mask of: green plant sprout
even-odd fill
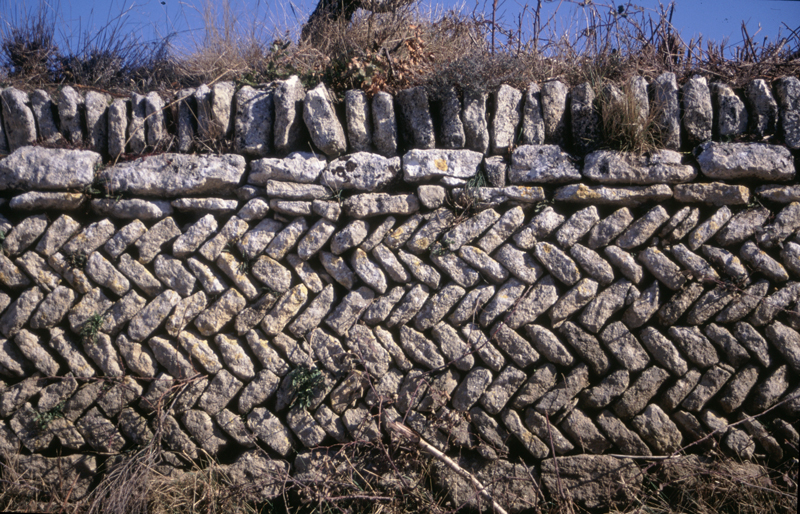
[[[66,256],[66,261],[69,268],[78,268],[82,269],[86,266],[87,260],[87,255],[83,250],[79,250],[75,252]]]
[[[94,344],[96,342],[100,329],[105,321],[105,316],[100,313],[95,313],[90,316],[81,329],[79,334],[85,342]]]
[[[322,373],[319,369],[301,366],[291,371],[291,381],[294,398],[290,406],[296,404],[305,409],[309,407],[320,386],[324,384],[324,377]]]
[[[64,416],[63,409],[65,405],[65,401],[63,400],[47,411],[41,412],[37,412],[34,417],[34,421],[37,425],[40,431],[46,430],[50,423],[56,419]]]

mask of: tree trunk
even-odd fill
[[[319,24],[324,22],[344,19],[348,22],[350,22],[356,10],[360,8],[373,12],[379,13],[392,11],[402,6],[412,3],[417,0],[319,0],[318,4],[303,27],[301,33],[301,41],[314,41],[315,29]]]
[[[314,29],[320,24],[330,20],[340,20],[344,18],[349,22],[355,12],[360,6],[360,0],[319,0],[318,4],[303,27],[301,34],[301,41],[313,41],[314,37]]]

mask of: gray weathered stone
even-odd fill
[[[200,213],[212,213],[220,215],[230,214],[236,211],[238,204],[238,200],[232,199],[229,200],[221,198],[180,198],[171,202],[171,206],[181,212]]]
[[[789,277],[784,267],[778,262],[757,246],[752,241],[747,241],[741,248],[739,253],[740,257],[754,269],[762,273],[771,280],[777,282],[783,282],[788,281]]]
[[[420,182],[445,177],[451,177],[465,179],[472,177],[479,171],[483,159],[480,153],[469,150],[412,149],[404,155],[402,165],[405,182]]]
[[[670,150],[661,150],[642,156],[634,154],[602,150],[587,154],[582,172],[585,177],[604,184],[674,184],[691,181],[697,177],[697,171],[691,164],[684,164],[680,153]]]
[[[30,95],[31,106],[35,117],[39,138],[45,142],[49,143],[53,143],[64,140],[56,125],[54,114],[57,112],[57,107],[48,93],[41,89],[36,89]]]
[[[772,223],[764,228],[765,229],[756,235],[756,241],[764,247],[769,248],[780,244],[792,234],[800,230],[800,202],[793,202],[783,208],[775,217]]]
[[[23,146],[4,159],[0,163],[0,189],[39,190],[67,190],[72,189],[81,191],[92,184],[94,180],[95,169],[101,162],[101,157],[98,153],[82,150],[72,150],[52,149],[29,146]]]
[[[558,248],[548,243],[542,242],[535,244],[534,248],[535,256],[548,270],[553,276],[568,286],[574,285],[581,277],[580,271],[573,260]]]
[[[289,429],[275,416],[266,409],[259,407],[252,410],[247,417],[247,426],[257,437],[266,443],[269,447],[280,455],[284,457],[288,456],[296,444]]]
[[[490,140],[488,128],[486,107],[488,95],[484,92],[474,89],[468,89],[464,91],[463,109],[461,115],[465,136],[465,147],[471,150],[484,154],[488,152]]]
[[[519,328],[523,324],[533,322],[537,317],[545,312],[557,300],[557,290],[552,277],[546,276],[535,285],[524,298],[520,296],[525,288],[525,285],[513,279],[507,282],[500,289],[486,309],[486,316],[481,315],[480,320],[482,326],[488,326],[496,317],[508,312],[503,322],[513,329]],[[513,305],[507,305],[510,300]],[[508,309],[513,306],[513,311]],[[510,293],[507,298],[506,293]]]
[[[682,86],[682,97],[683,111],[682,124],[687,142],[692,146],[702,143],[711,139],[713,114],[711,93],[705,77],[694,76]]]
[[[299,183],[314,183],[327,165],[325,159],[308,152],[294,152],[283,158],[265,158],[251,162],[251,170],[248,176],[248,183],[256,185],[265,185],[269,179]]]
[[[60,89],[58,97],[58,111],[61,130],[64,136],[69,142],[74,144],[82,142],[83,138],[82,127],[82,117],[84,109],[84,100],[82,96],[70,86],[66,85]],[[141,150],[132,147],[132,151],[137,152]],[[144,137],[144,132],[142,126],[142,144]]]
[[[160,97],[158,93],[153,91],[145,95],[143,102],[145,113],[144,125],[146,130],[146,141],[148,146],[158,149],[162,145],[167,134],[164,111],[165,107],[164,100]]]
[[[408,215],[418,211],[420,206],[418,198],[413,194],[390,195],[385,193],[368,193],[353,196],[346,199],[343,206],[346,215],[357,219],[361,219],[380,215],[395,214]]]
[[[599,454],[611,448],[612,444],[598,429],[591,419],[579,409],[575,408],[566,415],[560,426],[561,429],[576,442],[582,453]]]
[[[566,366],[571,366],[574,362],[574,358],[568,349],[559,340],[552,332],[545,328],[534,324],[527,324],[525,328],[535,349],[551,362],[557,365]]]
[[[581,175],[577,167],[574,163],[574,158],[565,152],[558,145],[524,145],[515,149],[512,154],[512,164],[508,171],[508,179],[511,184],[538,183],[562,183],[580,179]]]
[[[249,86],[245,85],[236,92],[235,99],[236,111],[234,120],[234,132],[233,145],[235,150],[253,157],[263,157],[269,153],[272,137],[273,118],[275,109],[274,102],[274,92],[270,90],[256,90]]]
[[[9,87],[0,91],[0,96],[2,99],[2,120],[4,123],[5,133],[8,143],[8,147],[11,152],[25,146],[34,144],[37,138],[36,123],[33,111],[27,106],[30,102],[28,94],[13,87]]]
[[[775,85],[776,95],[778,99],[779,113],[779,126],[780,132],[784,139],[786,146],[792,150],[797,150],[800,146],[800,79],[793,76],[789,76],[780,78]]]
[[[682,435],[675,423],[671,421],[668,415],[656,405],[652,404],[647,406],[641,414],[633,418],[632,423],[635,429],[650,446],[656,454],[670,454],[681,447],[682,439]]]
[[[197,125],[197,110],[195,93],[194,89],[188,88],[175,92],[175,101],[177,105],[177,150],[184,153],[192,152]],[[209,92],[207,86],[202,86],[205,92]]]
[[[556,233],[556,239],[560,246],[565,249],[569,248],[587,233],[599,220],[599,216],[597,210],[593,205],[578,211],[571,216],[563,223]]]
[[[657,114],[656,122],[658,127],[663,144],[669,149],[678,150],[680,146],[680,112],[678,98],[678,89],[675,74],[671,72],[667,72],[660,75],[653,80],[651,84],[653,99]]]
[[[800,334],[791,328],[776,320],[766,328],[766,335],[786,361],[795,371],[800,370]]]
[[[504,154],[516,144],[518,128],[522,117],[522,106],[523,94],[518,90],[510,86],[503,84],[496,93],[494,97],[494,104],[495,110],[490,134],[491,138],[492,153],[497,154]]]
[[[770,134],[774,134],[776,130],[779,112],[778,111],[778,105],[774,98],[770,87],[764,79],[754,79],[749,82],[745,88],[745,98],[747,103],[749,118],[749,132],[760,137]]]
[[[40,240],[36,247],[36,251],[46,257],[49,257],[57,252],[77,231],[82,226],[68,215],[61,215],[54,221],[50,225],[48,229]],[[114,257],[119,256],[114,251],[106,247],[106,251]],[[124,235],[119,238],[124,238]]]
[[[744,134],[747,130],[748,118],[744,103],[728,85],[720,82],[711,83],[711,90],[714,103],[714,131],[716,136],[722,139],[734,137]]]
[[[396,99],[401,112],[403,134],[409,147],[427,149],[435,147],[435,139],[433,123],[429,109],[427,93],[423,87],[417,87],[397,92]]]
[[[174,154],[164,154],[144,158],[128,163],[118,164],[102,171],[100,177],[110,190],[118,193],[125,192],[137,195],[165,197],[171,197],[194,194],[223,194],[232,191],[240,182],[245,170],[245,161],[243,157],[235,155],[215,156],[201,156]]]
[[[93,91],[87,91],[85,98],[85,107],[86,121],[88,132],[88,139],[94,150],[102,154],[107,154],[108,146],[108,117],[107,110],[112,101],[112,97],[104,93]]]
[[[524,99],[521,143],[527,145],[539,145],[544,144],[545,138],[545,126],[542,111],[542,94],[539,86],[535,83],[531,83],[526,91]]]
[[[398,137],[398,127],[394,109],[394,98],[389,94],[384,92],[380,92],[373,96],[372,105],[373,132],[372,141],[377,153],[389,157],[393,156],[397,153]]]
[[[275,305],[266,315],[261,322],[260,326],[268,336],[274,336],[281,332],[284,328],[299,311],[306,302],[308,298],[308,290],[304,284],[298,284],[283,294],[278,300]]]
[[[566,85],[557,80],[545,82],[542,87],[542,115],[544,122],[545,142],[549,144],[562,144],[565,142],[567,113],[567,102],[569,90]]]
[[[600,116],[595,104],[595,93],[590,83],[584,82],[573,88],[570,92],[570,114],[573,142],[574,146],[580,154],[585,154],[595,148],[598,142],[600,130]]]
[[[372,134],[372,120],[369,101],[366,92],[359,90],[349,90],[345,92],[345,103],[347,126],[347,134],[350,149],[355,152],[367,152],[371,150]]]
[[[800,186],[789,186],[767,185],[757,187],[756,193],[761,197],[771,201],[782,203],[787,203],[800,201]]]
[[[140,199],[92,199],[91,204],[92,210],[99,215],[119,219],[129,219],[151,221],[159,220],[164,218],[173,214],[173,209],[168,201],[151,201]]]
[[[401,162],[399,157],[386,158],[379,155],[363,152],[358,152],[341,157],[331,162],[322,174],[322,182],[328,187],[335,191],[346,189],[353,189],[372,192],[384,190],[398,178],[401,167]]]
[[[584,184],[578,184],[560,187],[555,191],[554,200],[572,203],[600,205],[611,205],[633,207],[649,202],[660,202],[673,197],[672,187],[664,184],[649,186],[636,186],[613,188],[602,186],[588,186]]]
[[[20,294],[10,305],[5,311],[0,318],[0,332],[6,337],[11,337],[21,330],[42,300],[45,298],[45,293],[39,287],[35,286]]]
[[[578,282],[568,291],[560,296],[548,313],[554,328],[558,328],[562,323],[566,319],[579,310],[592,300],[597,292],[598,286],[597,282],[588,278],[584,278]]]
[[[613,268],[596,252],[576,243],[570,249],[570,254],[572,257],[589,277],[595,280],[604,286],[610,285],[614,279],[614,275]]]
[[[751,178],[765,180],[789,180],[795,176],[795,172],[790,151],[784,147],[760,143],[721,143],[709,142],[699,147],[697,159],[703,173],[707,177],[714,179],[740,179]]]
[[[121,296],[129,290],[130,286],[130,282],[106,259],[98,252],[93,252],[87,259],[85,267],[85,271],[88,276],[99,285],[108,289],[117,296]]]
[[[717,365],[706,371],[695,388],[681,404],[683,408],[692,412],[699,412],[713,396],[719,391],[732,375],[732,368],[729,368],[725,365]]]
[[[334,108],[332,95],[324,84],[320,83],[317,87],[307,92],[303,104],[303,119],[314,144],[328,156],[333,158],[337,157],[346,151],[347,147],[344,130],[336,115]]]

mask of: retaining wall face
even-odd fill
[[[222,84],[180,92],[169,106],[156,93],[119,101],[65,88],[54,102],[43,92],[2,91],[1,164],[3,252],[0,259],[0,448],[28,455],[62,453],[90,477],[96,452],[119,452],[152,438],[154,411],[170,386],[189,383],[170,402],[163,442],[169,451],[196,458],[198,450],[235,456],[258,443],[279,460],[302,448],[386,435],[386,422],[400,418],[443,452],[474,450],[485,459],[522,459],[547,479],[552,442],[557,454],[576,459],[585,454],[665,455],[715,430],[708,442],[740,458],[779,461],[796,456],[800,360],[800,196],[796,167],[800,112],[800,80],[787,77],[771,87],[756,80],[743,97],[696,79],[685,86],[680,110],[662,110],[673,141],[691,142],[693,154],[664,150],[642,157],[592,149],[598,123],[587,87],[570,96],[556,82],[523,93],[504,86],[488,105],[486,95],[450,96],[432,113],[423,89],[409,90],[397,96],[347,93],[343,119],[323,86],[306,93],[294,77],[262,91]],[[668,73],[657,80],[653,100],[678,105],[678,90]],[[234,150],[230,155],[164,153],[135,159],[135,154],[152,150],[199,150],[213,145]],[[319,375],[315,388],[297,401],[298,376]],[[783,143],[723,143],[716,134]],[[86,140],[95,151],[45,148],[59,146]],[[737,120],[719,105],[734,105]],[[767,415],[728,427],[767,410]]]

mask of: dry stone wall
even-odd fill
[[[69,468],[76,498],[86,494],[99,461],[147,442],[159,429],[171,464],[181,466],[202,450],[242,466],[283,469],[302,448],[387,436],[387,422],[400,420],[445,453],[473,453],[489,461],[523,461],[551,488],[554,450],[564,479],[634,463],[600,455],[665,456],[697,440],[743,459],[783,460],[796,457],[800,400],[800,196],[796,163],[800,140],[800,79],[755,80],[741,93],[698,77],[679,87],[669,72],[651,81],[632,79],[630,91],[642,114],[656,112],[666,148],[641,156],[599,149],[600,123],[593,89],[550,82],[521,91],[505,86],[493,94],[451,91],[432,104],[421,87],[390,95],[349,91],[338,104],[323,84],[307,92],[296,76],[261,89],[225,83],[179,91],[172,99],[153,93],[123,99],[65,86],[54,99],[45,92],[1,91],[0,230],[0,446],[42,476]],[[600,503],[586,483],[574,486],[573,496],[590,506]],[[275,460],[254,464],[253,446],[260,445]],[[603,93],[625,97],[614,87]]]

